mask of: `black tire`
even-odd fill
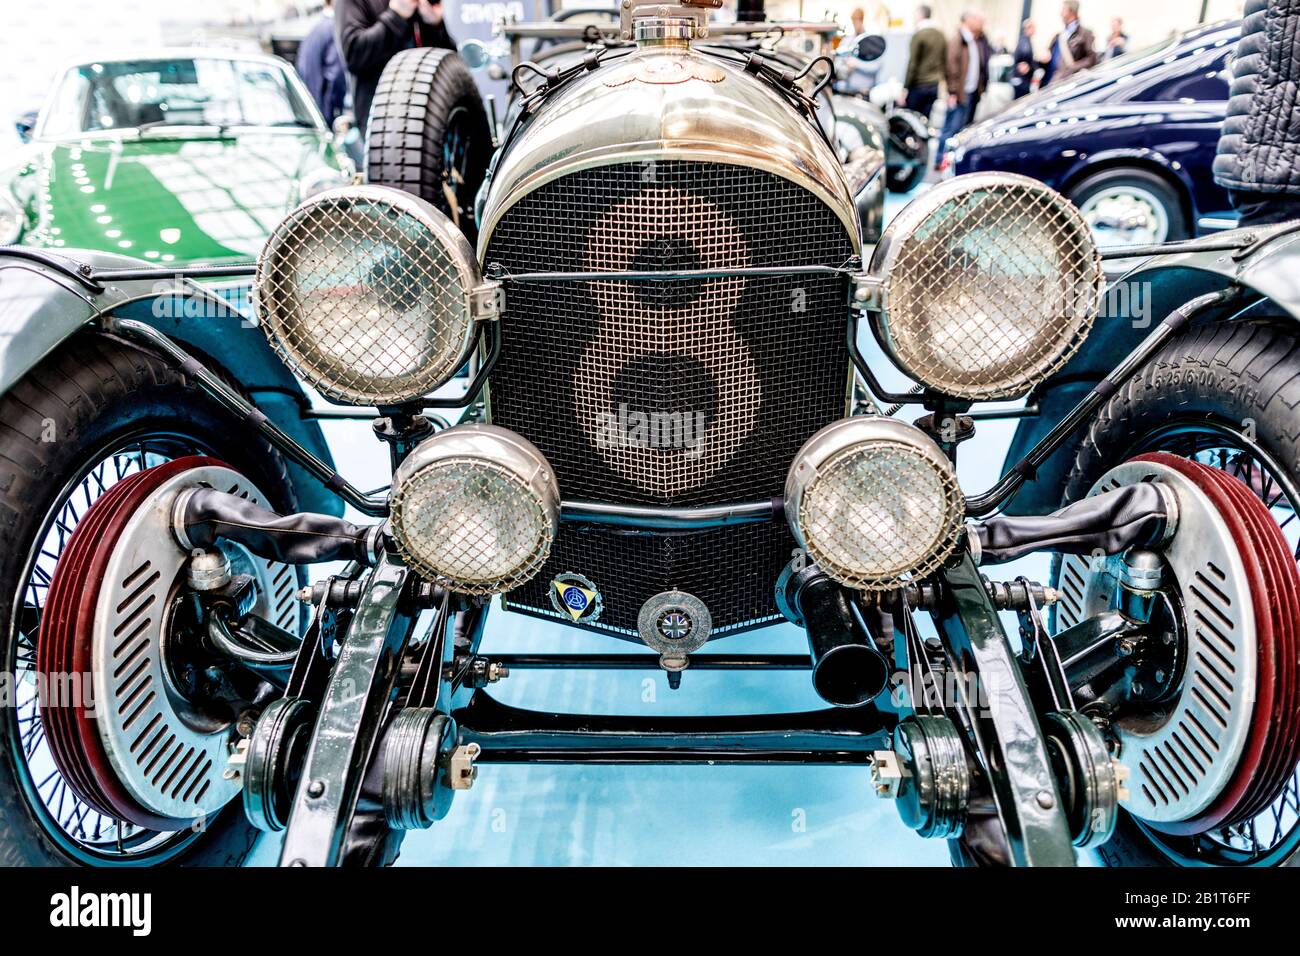
[[[15,673],[15,628],[31,552],[72,482],[102,456],[143,436],[175,436],[176,447],[213,454],[248,476],[264,490],[280,510],[297,510],[282,458],[270,445],[247,434],[247,428],[156,357],[96,333],[84,332],[73,336],[0,398],[0,635],[6,673]],[[40,806],[25,767],[15,706],[6,706],[0,728],[0,865],[108,865],[122,861],[61,839],[50,827],[58,826]],[[247,821],[238,801],[233,801],[203,831],[172,839],[142,862],[239,866],[252,850],[258,834]]]
[[[925,173],[925,166],[908,165],[906,166],[889,166],[886,170],[886,183],[890,192],[902,194],[910,192]]]
[[[1175,186],[1159,174],[1147,170],[1131,167],[1113,167],[1087,177],[1071,188],[1067,197],[1077,206],[1082,207],[1088,199],[1105,190],[1121,187],[1131,187],[1143,190],[1159,202],[1163,209],[1168,223],[1167,234],[1160,241],[1175,241],[1188,239],[1192,236],[1182,197]]]
[[[486,174],[492,151],[491,134],[484,104],[468,67],[454,50],[419,48],[400,52],[385,66],[375,93],[367,125],[366,176],[370,183],[403,189],[433,204],[454,221],[472,242],[475,238],[474,200]]]
[[[1066,503],[1082,498],[1107,470],[1137,454],[1158,449],[1185,455],[1196,435],[1206,435],[1205,446],[1212,447],[1220,431],[1226,440],[1253,433],[1253,443],[1296,488],[1300,488],[1300,337],[1294,327],[1252,323],[1211,325],[1190,330],[1165,348],[1147,368],[1109,401],[1096,416],[1080,447],[1063,496]],[[1096,852],[1100,863],[1112,866],[1163,866],[1206,862],[1205,852],[1190,842],[1159,838],[1143,829],[1137,821],[1122,812],[1115,837]],[[1300,829],[1297,825],[1292,836],[1278,842],[1277,851],[1260,855],[1258,865],[1295,866],[1300,862]]]

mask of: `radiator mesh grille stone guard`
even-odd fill
[[[490,383],[491,420],[532,440],[552,464],[564,498],[653,505],[691,506],[777,497],[794,454],[811,433],[844,415],[850,368],[845,342],[847,278],[837,275],[750,275],[687,280],[526,282],[509,285],[502,351]],[[796,183],[747,167],[688,161],[606,165],[559,178],[524,197],[497,222],[483,260],[510,273],[689,270],[844,265],[856,249],[833,211]],[[508,597],[509,605],[554,615],[546,590],[555,573],[582,572],[602,588],[606,610],[595,627],[633,631],[640,604],[657,592],[677,587],[705,598],[719,632],[774,617],[770,589],[793,544],[786,529],[777,523],[631,543],[627,535],[562,526],[551,560],[536,580]]]
[[[1073,204],[1041,183],[1020,176],[1000,173],[958,177],[936,186],[894,219],[877,249],[871,272],[885,277],[887,307],[876,319],[882,341],[901,367],[919,381],[947,395],[972,399],[1008,398],[1022,395],[1063,366],[1082,344],[1091,329],[1105,277],[1089,227]]]
[[[259,259],[255,296],[259,315],[273,347],[296,372],[330,399],[353,404],[396,404],[417,398],[444,383],[468,356],[474,337],[469,295],[479,281],[476,264],[467,242],[435,208],[401,191],[372,187],[347,187],[319,194],[296,208],[276,227]]]

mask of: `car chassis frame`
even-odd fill
[[[450,718],[456,759],[445,783],[453,790],[469,786],[475,763],[684,764],[795,764],[870,765],[889,744],[906,704],[883,705],[884,695],[866,706],[771,715],[644,717],[555,713],[511,707],[492,698],[485,687],[505,671],[531,669],[658,670],[659,657],[649,654],[479,654],[487,613],[486,604],[422,583],[389,545],[368,570],[360,561],[314,588],[312,618],[286,682],[286,696],[319,701],[301,775],[288,807],[281,863],[292,867],[371,863],[377,836],[388,827],[382,807],[382,753],[402,675],[410,679],[405,706],[434,709]],[[959,692],[946,706],[986,766],[972,769],[985,777],[1015,865],[1074,865],[1071,831],[1037,715],[1043,687],[1055,684],[1050,654],[1041,680],[1028,685],[997,611],[1037,609],[995,601],[995,591],[964,546],[936,574],[926,595],[900,600],[900,610],[927,609],[935,622],[940,654]],[[144,323],[105,313],[95,317],[103,331],[159,354],[195,379],[207,393],[358,511],[376,517],[387,514],[386,499],[359,491],[166,335]],[[1239,286],[1195,298],[1175,310],[987,492],[966,498],[966,513],[976,518],[996,512],[1091,415],[1197,316],[1241,295]],[[565,500],[560,520],[656,529],[781,520],[781,507],[770,501],[688,509],[634,507]],[[857,346],[857,312],[851,308],[847,334],[852,365],[868,389],[881,401],[926,405],[936,422],[965,412],[970,406],[929,392],[896,394],[882,388]],[[694,670],[812,670],[812,655],[697,653],[689,659]],[[479,413],[479,400],[500,349],[499,323],[490,320],[481,331],[479,366],[462,398],[420,402],[424,408],[464,407],[467,421]],[[395,465],[432,429],[427,420],[410,409],[380,409]],[[23,249],[22,255],[65,273],[89,290],[161,274],[153,269],[72,270],[59,258]],[[858,307],[868,305],[874,290],[855,260],[840,270]],[[508,299],[512,284],[533,281],[588,281],[588,274],[507,275],[488,269]],[[600,273],[599,279],[656,281],[713,276],[702,270],[646,273]],[[252,270],[226,267],[172,270],[177,279],[250,275]],[[890,637],[898,676],[914,666],[914,649]],[[422,610],[437,610],[426,636],[412,644]],[[419,652],[417,662],[403,659],[411,649]],[[942,446],[954,458],[957,441]]]

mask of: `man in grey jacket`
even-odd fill
[[[1300,218],[1300,112],[1295,108],[1300,91],[1300,3],[1295,0],[1247,0],[1241,35],[1231,69],[1233,75],[1228,108],[1213,167],[1215,181],[1229,190],[1242,226],[1273,224]]]

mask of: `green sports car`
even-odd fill
[[[24,146],[10,162],[0,161],[0,244],[109,251],[161,264],[211,264],[251,259],[288,210],[311,194],[352,181],[355,167],[339,147],[291,66],[277,58],[231,51],[201,49],[164,51],[156,55],[82,63],[69,68],[55,84]]]

